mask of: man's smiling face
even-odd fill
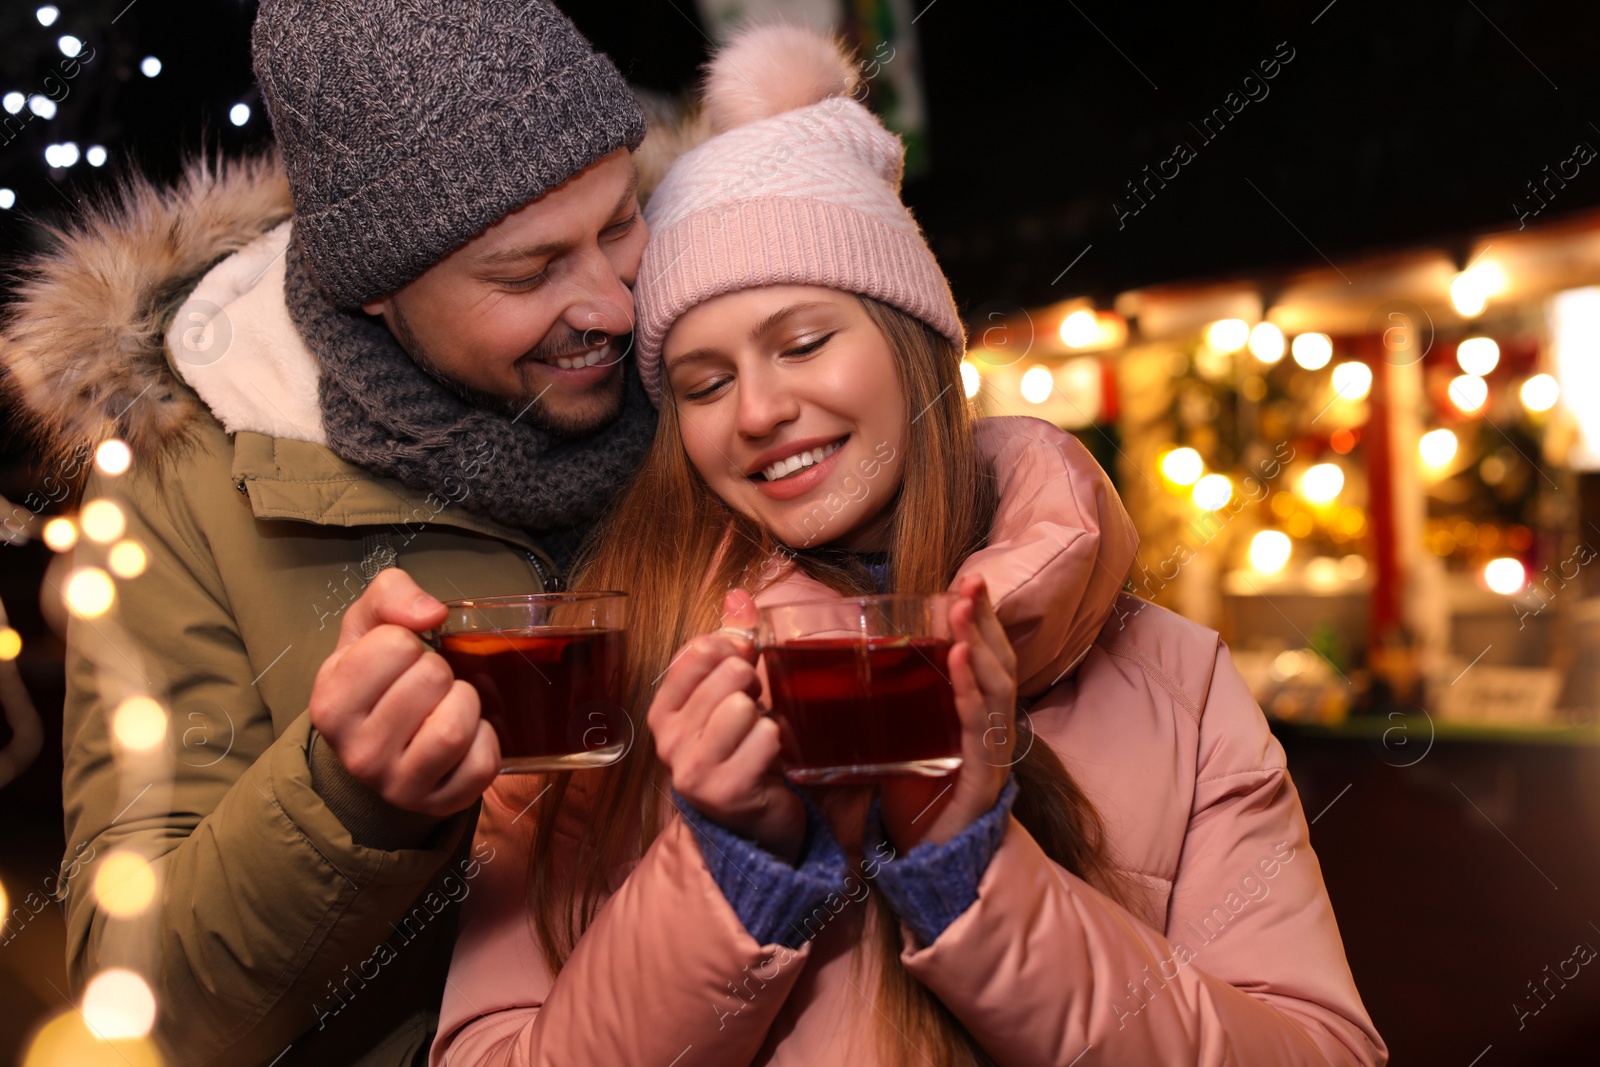
[[[638,176],[629,151],[617,149],[552,191],[505,216],[394,294],[363,306],[368,313],[380,316],[417,364],[473,403],[526,418],[533,425],[561,435],[585,435],[613,421],[623,405],[623,339],[634,327],[632,287],[648,235],[636,197]]]

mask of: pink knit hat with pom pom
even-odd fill
[[[652,194],[645,211],[650,237],[635,285],[637,358],[643,383],[656,406],[661,404],[660,361],[663,339],[679,316],[712,296],[765,285],[810,284],[867,295],[908,312],[963,349],[966,342],[951,291],[914,219],[899,198],[904,152],[902,142],[851,96],[857,82],[851,58],[832,40],[800,27],[773,23],[741,31],[711,62],[703,96],[713,136],[678,159]]]

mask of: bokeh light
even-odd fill
[[[65,599],[68,609],[74,614],[83,618],[93,618],[104,614],[111,606],[115,598],[114,585],[110,576],[100,568],[86,567],[74,571],[68,578],[65,593]]]
[[[1488,386],[1484,379],[1475,375],[1463,374],[1452,379],[1448,389],[1448,394],[1451,401],[1462,413],[1470,414],[1479,411],[1484,408],[1488,398]]]
[[[108,564],[110,569],[116,576],[124,578],[133,578],[143,573],[147,565],[147,557],[143,548],[138,542],[131,540],[123,540],[113,545],[108,556]]]
[[[115,918],[129,918],[139,914],[149,907],[155,896],[156,886],[155,874],[150,864],[142,857],[126,851],[116,851],[106,856],[97,866],[92,889],[100,908]]]
[[[1206,337],[1208,345],[1217,351],[1231,353],[1244,348],[1249,340],[1251,331],[1249,324],[1241,319],[1231,318],[1215,321],[1208,327]]]
[[[163,1060],[149,1037],[105,1040],[90,1029],[81,1013],[74,1008],[56,1016],[40,1029],[31,1042],[21,1062],[22,1067],[163,1067]]]
[[[1307,370],[1318,370],[1326,366],[1331,360],[1333,353],[1331,338],[1326,334],[1313,332],[1301,334],[1295,337],[1291,346],[1292,357],[1298,365]]]
[[[1526,583],[1526,569],[1518,559],[1510,557],[1499,557],[1488,562],[1483,568],[1483,580],[1490,590],[1508,596],[1514,595],[1522,590]]]
[[[1080,309],[1066,316],[1062,323],[1059,333],[1062,340],[1069,347],[1078,348],[1091,344],[1099,335],[1099,327],[1097,319],[1093,311]]]
[[[1489,297],[1498,295],[1505,290],[1507,282],[1504,270],[1492,261],[1480,261],[1454,277],[1450,285],[1449,291],[1451,302],[1458,314],[1469,319],[1483,312]]]
[[[43,538],[48,547],[58,552],[69,551],[77,541],[78,533],[76,525],[68,518],[58,517],[47,521],[43,529]]]
[[[104,1039],[139,1038],[148,1035],[154,1024],[156,1006],[154,997],[147,983],[135,972],[121,968],[111,968],[95,976],[85,989],[81,1011],[89,1028]]]
[[[121,537],[126,528],[126,519],[121,509],[113,501],[103,498],[99,498],[86,503],[79,516],[79,523],[86,537],[98,543],[109,543]]]
[[[1463,372],[1471,375],[1484,376],[1492,372],[1499,362],[1500,356],[1499,346],[1492,338],[1479,336],[1465,339],[1458,345],[1456,355],[1458,364]]]
[[[1433,469],[1440,469],[1450,464],[1457,454],[1459,447],[1459,442],[1455,433],[1448,429],[1437,429],[1424,434],[1419,441],[1419,453],[1424,464]]]
[[[1203,460],[1195,449],[1188,447],[1180,447],[1169,452],[1162,458],[1160,466],[1163,476],[1176,485],[1185,486],[1194,484],[1200,477],[1204,470]]]
[[[1348,361],[1336,365],[1332,372],[1332,384],[1336,394],[1344,400],[1353,401],[1363,399],[1369,394],[1373,381],[1373,372],[1365,363],[1357,361]]]
[[[167,714],[159,703],[147,696],[137,696],[125,699],[114,710],[112,718],[112,733],[124,747],[137,751],[148,751],[160,745],[165,738],[167,727]]]
[[[1302,476],[1299,483],[1301,495],[1308,501],[1314,504],[1326,504],[1335,500],[1344,487],[1345,476],[1341,467],[1334,463],[1320,463],[1309,468]]]
[[[1531,412],[1545,412],[1554,407],[1560,396],[1560,385],[1551,374],[1541,373],[1528,378],[1520,388],[1520,398],[1524,406]]]
[[[1048,400],[1054,388],[1053,378],[1049,369],[1042,366],[1033,366],[1023,374],[1020,385],[1021,394],[1025,400],[1035,404],[1041,404]]]
[[[129,447],[122,439],[112,438],[103,442],[95,449],[95,465],[104,473],[110,475],[121,475],[131,466],[132,455]]]
[[[1252,328],[1249,335],[1248,346],[1252,354],[1263,364],[1275,364],[1282,359],[1285,349],[1285,340],[1281,329],[1272,323],[1263,321]]]
[[[1231,482],[1226,476],[1219,474],[1210,474],[1199,479],[1194,486],[1192,497],[1196,505],[1204,510],[1215,511],[1227,505],[1233,496],[1233,487]]]
[[[960,370],[965,396],[970,399],[977,395],[982,385],[981,376],[976,366],[969,361],[963,360],[960,365]]]
[[[1289,560],[1292,550],[1292,543],[1287,534],[1276,530],[1264,530],[1255,534],[1251,541],[1248,552],[1250,564],[1255,569],[1265,574],[1273,574],[1282,570]]]

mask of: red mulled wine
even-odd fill
[[[942,775],[961,765],[961,738],[947,663],[952,641],[937,637],[797,638],[763,648],[774,715],[780,727],[782,757],[788,777],[797,782],[861,782],[899,774]]]
[[[625,639],[622,629],[542,627],[529,629],[485,630],[450,633],[441,638],[441,652],[458,678],[472,684],[479,693],[482,713],[498,734],[504,771],[596,766],[611,763],[623,753],[630,729],[623,706]]]

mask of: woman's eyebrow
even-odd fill
[[[802,311],[830,307],[829,303],[822,301],[806,301],[789,305],[774,312],[759,322],[750,333],[750,340],[755,340],[772,328],[789,315]]]
[[[691,363],[709,360],[716,358],[718,354],[716,350],[709,348],[699,348],[668,359],[665,365],[666,371]]]

